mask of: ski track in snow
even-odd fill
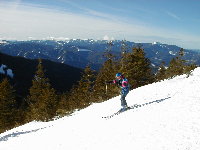
[[[46,122],[36,122],[34,121],[0,134],[0,150],[34,150],[38,149],[53,150],[64,150],[68,149],[73,150],[95,150],[110,149],[119,150],[123,149],[128,150],[196,150],[200,149],[200,87],[200,68],[197,68],[189,78],[186,78],[186,75],[182,75],[169,80],[166,80],[148,85],[132,90],[126,97],[128,105],[131,106],[138,104],[142,106],[140,107],[126,111],[109,119],[101,118],[105,116],[112,114],[120,109],[120,97],[118,96],[111,99],[105,102],[94,104],[82,110],[77,111],[70,116],[63,117],[54,121]]]

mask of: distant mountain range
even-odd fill
[[[80,68],[84,68],[86,65],[90,64],[93,69],[98,70],[101,66],[105,59],[103,55],[105,51],[108,47],[108,41],[104,40],[94,40],[90,39],[86,40],[76,39],[72,39],[70,40],[65,40],[61,41],[57,40],[41,40],[19,41],[7,41],[5,40],[0,42],[0,52],[10,55],[15,56],[20,56],[25,58],[34,59],[40,58],[47,59],[52,61],[67,64],[76,67]],[[145,49],[146,55],[151,61],[152,65],[156,68],[160,65],[163,60],[167,65],[170,60],[178,54],[180,47],[174,45],[170,45],[164,44],[157,42],[149,43],[137,43],[126,41],[127,48],[128,47],[128,51],[131,51],[131,48],[135,47],[139,44]],[[185,49],[185,54],[184,59],[191,63],[195,63],[200,65],[200,52],[196,50],[189,50]],[[112,53],[117,56],[120,57],[122,41],[118,40],[113,40]]]

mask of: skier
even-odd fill
[[[121,99],[121,104],[122,108],[121,111],[124,111],[128,108],[127,103],[125,99],[126,95],[129,93],[129,89],[130,87],[128,81],[122,74],[123,73],[117,73],[116,75],[116,79],[111,81],[107,81],[106,84],[114,84],[118,85],[121,89],[121,96],[120,101]]]

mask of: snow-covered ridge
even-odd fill
[[[5,40],[0,40],[0,46],[2,44],[6,44],[8,42]]]

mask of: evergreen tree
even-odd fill
[[[174,58],[170,61],[169,66],[166,71],[166,78],[172,78],[178,75],[185,74],[187,74],[188,77],[191,73],[191,70],[193,70],[198,66],[194,64],[187,64],[186,60],[183,59],[184,54],[184,50],[182,47],[179,52],[177,57]]]
[[[82,94],[82,97],[85,97],[85,100],[84,100],[86,104],[90,104],[92,102],[92,98],[91,95],[93,91],[94,85],[94,84],[96,77],[95,71],[90,68],[90,66],[86,66],[86,67],[82,76],[81,80],[79,82],[79,88]]]
[[[166,70],[167,70],[164,65],[165,65],[165,62],[162,62],[160,67],[159,68],[159,69],[156,75],[156,80],[158,81],[166,79]]]
[[[95,72],[89,67],[91,66],[86,66],[82,75],[82,77],[81,79],[76,86],[73,87],[71,91],[67,101],[68,101],[67,104],[70,105],[71,108],[69,109],[73,109],[78,108],[78,109],[83,108],[88,106],[92,103],[92,99],[91,95],[93,91],[93,89],[95,78]]]
[[[196,64],[190,64],[186,66],[185,65],[185,70],[184,71],[187,75],[188,78],[191,74],[191,71],[198,67]]]
[[[181,61],[183,62],[181,63],[185,65],[183,67],[183,73],[186,73],[189,78],[189,74],[190,75],[192,70],[194,70],[197,66],[197,65],[193,63],[194,64],[184,64],[186,63],[187,63],[187,61],[182,59]],[[179,52],[179,56],[182,57],[184,56],[184,50],[182,47]]]
[[[128,78],[130,85],[131,83],[132,88],[134,88],[151,83],[154,81],[154,76],[152,72],[150,60],[149,59],[145,57],[145,54],[144,49],[142,49],[140,45],[138,47],[134,47],[131,53],[128,53],[126,56],[126,66],[125,64],[122,70],[122,73]]]
[[[17,104],[16,101],[13,87],[9,84],[9,82],[7,78],[4,78],[2,82],[0,84],[0,133],[6,130],[11,128],[15,125],[17,120],[16,119],[16,111],[17,113],[16,104]]]
[[[121,44],[121,58],[117,67],[119,68],[119,72],[124,72],[127,64],[128,50],[129,49],[128,46],[126,42],[126,40],[123,40]]]
[[[49,82],[49,79],[45,77],[45,76],[42,64],[42,60],[40,58],[39,60],[39,64],[38,64],[36,73],[34,78],[32,81],[32,86],[30,89],[30,96],[29,94],[28,99],[30,106],[30,111],[28,114],[28,119],[35,120],[47,121],[51,119],[55,116],[57,107],[58,100],[55,91],[51,86]]]
[[[117,93],[116,88],[115,88],[111,85],[107,85],[108,87],[106,91],[106,87],[105,82],[108,81],[113,80],[113,79],[115,76],[116,72],[118,72],[119,70],[117,71],[117,62],[115,61],[115,57],[111,52],[111,51],[113,44],[114,43],[110,42],[108,44],[108,48],[106,50],[104,57],[106,57],[106,60],[99,71],[97,75],[96,81],[95,82],[94,91],[93,95],[94,94],[96,101],[103,101],[109,98],[110,98]]]
[[[177,57],[172,59],[169,64],[169,66],[166,72],[167,78],[171,77],[169,78],[171,78],[177,75],[181,75],[182,74],[186,72],[184,72],[186,64],[185,63],[186,61],[181,58],[184,56],[184,51],[182,47],[179,52]]]
[[[59,100],[58,108],[56,113],[60,116],[64,116],[73,112],[73,108],[76,108],[74,107],[73,107],[69,100],[70,94],[69,93],[71,92],[66,92],[60,95],[59,96],[60,102]]]

